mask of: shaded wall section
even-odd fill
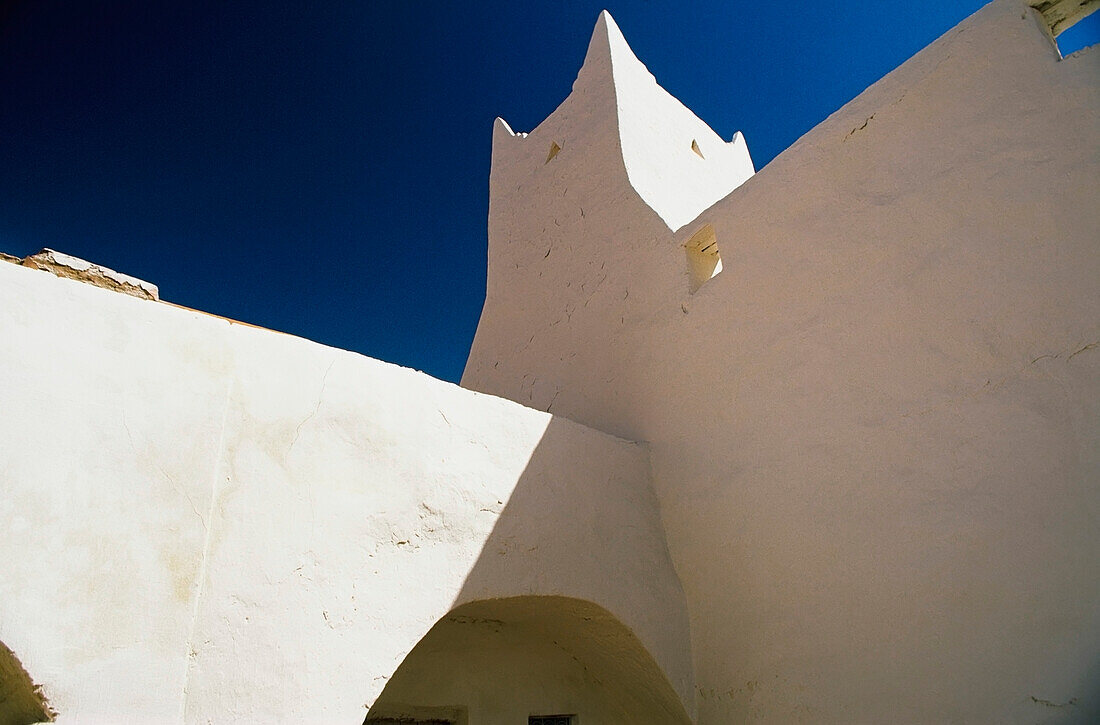
[[[655,658],[686,712],[694,714],[694,700],[685,599],[666,547],[656,496],[649,482],[649,455],[645,446],[615,438],[591,436],[590,429],[558,417],[551,419],[455,600],[455,606],[492,598],[547,595],[585,600],[605,609],[641,640],[650,657]],[[618,665],[630,670],[635,664],[625,660]]]
[[[700,721],[984,720],[1089,722],[1100,710],[1100,510],[1100,292],[1100,47],[1061,60],[1039,16],[1023,2],[994,2],[840,110],[678,236],[710,222],[723,249],[724,271],[654,325],[646,375],[656,392],[637,426],[652,443],[655,476],[673,554],[691,605],[700,700]],[[685,350],[700,363],[684,368]]]
[[[8,382],[0,388],[0,440],[4,440],[0,489],[0,638],[16,652],[64,718],[169,722],[362,721],[367,708],[421,637],[462,598],[546,594],[584,598],[606,609],[636,635],[683,698],[691,695],[691,667],[683,596],[665,550],[644,447],[375,360],[188,310],[115,293],[12,264],[0,263],[0,364]]]
[[[448,716],[448,721],[460,723],[524,723],[530,715],[574,715],[580,723],[591,725],[623,723],[690,723],[679,697],[636,636],[604,608],[580,600],[554,596],[526,596],[473,602],[457,607],[432,628],[400,666],[373,708],[367,722],[388,718]]]
[[[569,240],[548,225],[553,251],[518,266],[513,294],[490,294],[464,383],[521,400],[540,398],[530,380],[553,381],[553,412],[648,443],[670,551],[688,598],[701,723],[902,721],[1089,721],[1100,708],[1100,563],[1100,345],[1100,47],[1061,59],[1043,19],[1025,1],[997,0],[832,115],[736,190],[674,235],[641,237],[610,207],[571,223]],[[551,269],[561,243],[583,245],[595,271],[604,264],[631,284],[607,307]],[[691,292],[684,244],[710,224],[724,270]],[[543,239],[535,230],[509,253],[535,255]],[[617,179],[618,168],[592,167],[589,176]]]

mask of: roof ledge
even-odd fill
[[[157,286],[150,283],[48,248],[21,259],[7,254],[0,255],[0,259],[30,268],[49,272],[59,277],[71,279],[143,299],[159,300],[159,291]]]
[[[1076,23],[1089,15],[1100,7],[1100,0],[1029,0],[1029,5],[1040,13],[1053,35],[1056,36]]]

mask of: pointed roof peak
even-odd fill
[[[578,83],[585,76],[598,76],[610,80],[614,85],[618,85],[618,75],[623,71],[634,73],[639,70],[652,77],[630,47],[616,22],[607,10],[602,10],[597,18],[582,67],[577,79]]]
[[[593,36],[599,33],[606,35],[615,34],[622,38],[621,31],[608,10],[604,9],[599,14],[593,32]]]
[[[594,49],[604,53],[609,53],[615,56],[621,56],[639,62],[628,44],[619,27],[611,15],[607,10],[602,10],[597,18],[589,44],[589,55]],[[619,57],[615,57],[615,61],[621,59]]]

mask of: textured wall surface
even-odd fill
[[[359,722],[402,659],[437,621],[459,604],[500,597],[558,595],[593,603],[638,638],[658,678],[690,706],[693,686],[684,598],[666,550],[644,447],[363,356],[0,262],[0,412],[0,641],[10,648],[64,722]]]
[[[997,0],[846,105],[754,176],[743,138],[725,144],[657,85],[603,14],[571,96],[530,135],[495,125],[487,301],[462,384],[521,405],[332,348],[0,261],[0,675],[28,713],[47,700],[62,722],[359,722],[377,697],[384,716],[460,705],[473,721],[570,710],[594,721],[742,722],[1088,722],[1100,717],[1100,145],[1100,54],[1095,47],[1061,60],[1040,14],[1021,0]],[[720,250],[723,271],[708,282],[695,272],[698,239]]]
[[[540,168],[504,152],[493,158],[488,300],[462,384],[504,396],[649,444],[670,549],[688,598],[701,723],[796,722],[1089,721],[1100,707],[1100,253],[1100,48],[1061,59],[1038,12],[1016,0],[997,0],[963,23],[828,118],[730,194],[672,235],[614,156],[613,128],[570,119],[568,102],[519,145],[559,125],[576,132],[557,159]],[[713,227],[725,269],[692,295],[684,244],[708,223]],[[629,78],[612,77],[617,98],[636,91]],[[602,166],[565,165],[568,149]],[[692,159],[690,124],[681,133],[685,163]],[[599,190],[592,198],[572,198],[578,185]],[[670,175],[668,194],[682,186]]]

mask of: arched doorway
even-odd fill
[[[472,602],[455,608],[436,623],[402,662],[369,712],[365,723],[408,722],[478,725],[482,723],[582,723],[588,725],[607,723],[690,723],[679,698],[639,639],[606,609],[582,600],[553,596],[525,596]]]

